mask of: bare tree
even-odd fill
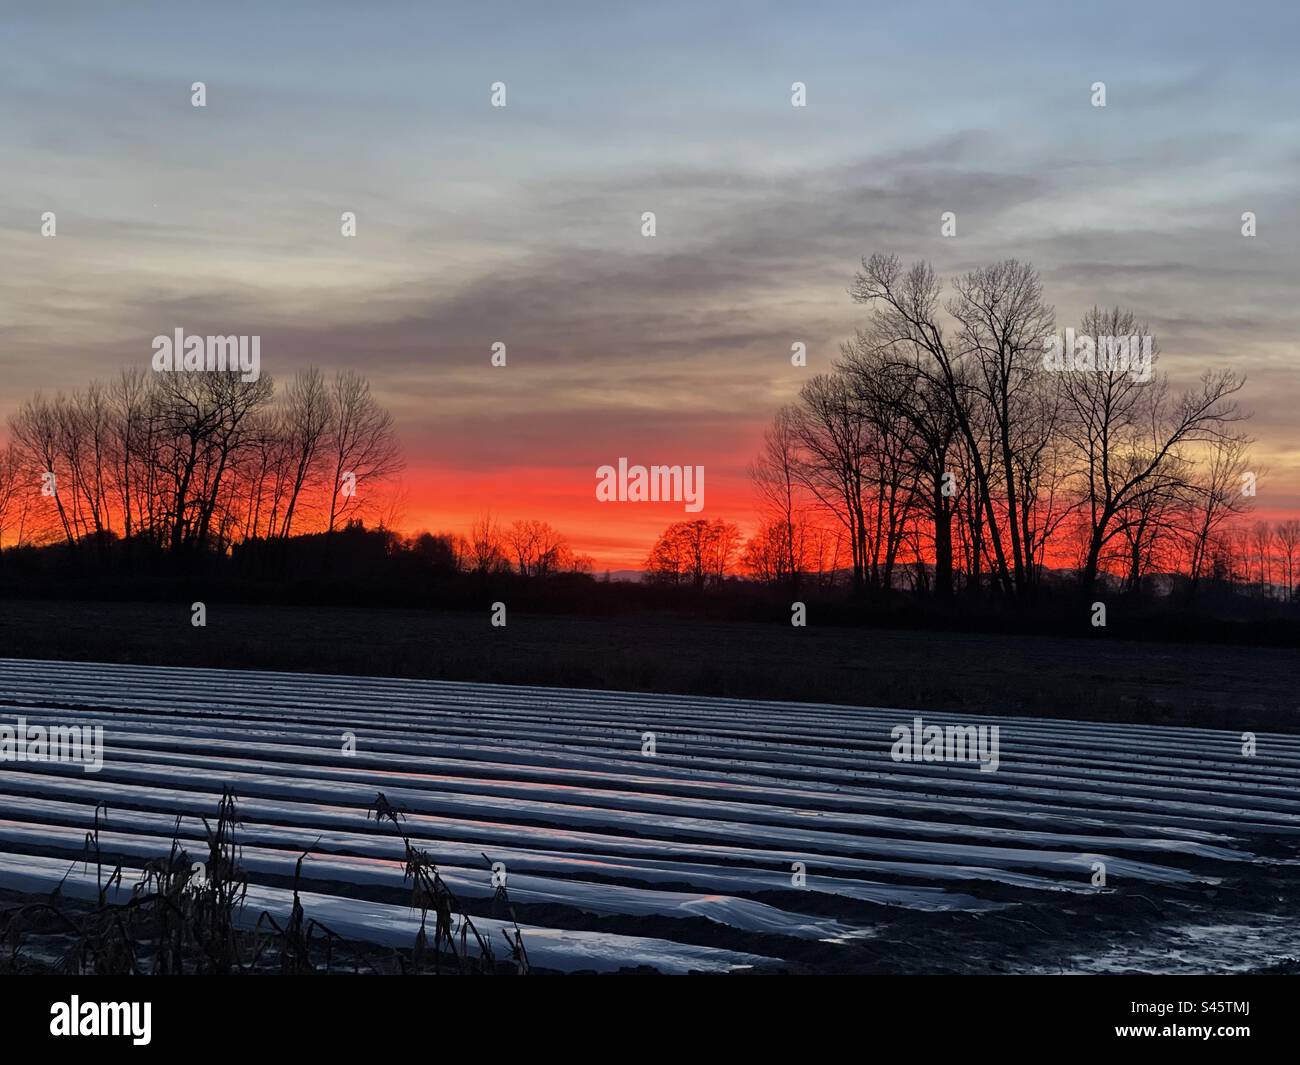
[[[403,462],[391,415],[378,404],[371,394],[369,383],[354,371],[348,370],[337,373],[329,389],[329,416],[323,447],[329,467],[330,497],[326,532],[333,532],[338,523],[360,509],[362,496],[358,489],[364,483],[368,486],[400,472]]]
[[[781,558],[771,560],[774,581],[777,573],[797,591],[804,562],[803,536],[806,523],[802,515],[804,491],[800,475],[799,438],[794,415],[787,407],[777,412],[772,427],[765,431],[762,451],[748,471],[760,498],[760,507],[765,517],[763,539],[767,547],[779,550]]]
[[[733,555],[739,543],[739,531],[735,525],[719,520],[696,519],[671,524],[658,538],[644,566],[648,581],[689,586],[702,591],[707,585],[721,583],[727,572]]]
[[[510,567],[505,551],[505,542],[499,525],[489,512],[481,515],[475,520],[471,528],[468,540],[468,563],[470,568],[479,575],[500,572]]]
[[[5,537],[10,528],[14,517],[19,514],[24,494],[21,487],[22,477],[21,462],[16,445],[11,444],[0,448],[0,552],[6,546]],[[21,542],[21,532],[18,541]]]
[[[1269,598],[1272,594],[1272,557],[1274,542],[1274,528],[1269,522],[1261,520],[1254,523],[1249,531],[1249,543],[1255,555],[1257,579],[1261,598]]]
[[[148,417],[148,394],[144,369],[137,367],[120,373],[109,386],[107,396],[110,411],[109,482],[123,520],[123,535],[129,541],[139,530],[143,517],[143,509],[140,505],[141,492],[145,487],[141,471],[146,459],[143,437]]]
[[[1248,509],[1250,499],[1242,493],[1242,478],[1247,469],[1249,440],[1241,434],[1228,434],[1209,442],[1206,461],[1200,465],[1185,487],[1187,517],[1182,534],[1188,546],[1188,597],[1192,597],[1211,563],[1217,538],[1228,521]]]
[[[1280,549],[1280,561],[1285,587],[1284,599],[1289,602],[1294,601],[1296,596],[1296,567],[1297,559],[1300,554],[1300,520],[1288,519],[1277,523],[1275,533],[1277,543]]]
[[[1170,397],[1166,378],[1153,368],[1158,349],[1152,344],[1152,369],[1146,377],[1121,366],[1097,366],[1094,371],[1063,374],[1066,413],[1064,433],[1077,452],[1086,548],[1081,581],[1085,590],[1092,589],[1110,540],[1125,533],[1134,515],[1144,513],[1143,497],[1152,494],[1165,495],[1186,483],[1191,467],[1184,453],[1189,446],[1211,444],[1229,437],[1229,425],[1242,417],[1232,397],[1245,381],[1229,371],[1204,374],[1198,387],[1175,400]],[[1131,312],[1118,309],[1103,312],[1095,309],[1084,318],[1081,331],[1091,337],[1145,335]]]
[[[880,454],[874,465],[880,487],[888,486],[890,494],[878,492],[877,527],[886,530],[888,540],[885,582],[888,586],[893,556],[904,536],[910,538],[918,566],[924,549],[931,551],[935,569],[935,593],[942,599],[953,595],[953,520],[959,473],[953,462],[960,457],[956,423],[946,396],[922,372],[915,347],[901,348],[879,342],[873,334],[859,330],[854,340],[845,346],[844,358],[838,369],[849,379],[857,397],[861,416],[875,425],[872,445]]]
[[[1007,594],[1014,594],[1033,580],[1027,569],[1020,496],[1017,486],[1017,455],[1025,448],[1037,446],[1044,427],[1026,442],[1017,431],[1020,416],[1034,388],[1035,353],[1052,324],[1052,309],[1043,303],[1038,275],[1026,264],[1012,260],[969,273],[955,284],[956,295],[945,307],[958,326],[950,340],[939,317],[941,284],[928,264],[917,263],[905,273],[897,257],[876,255],[864,260],[849,291],[855,301],[873,306],[872,343],[907,360],[948,404],[962,442],[982,520],[975,552],[990,551],[996,580]]]
[[[25,403],[11,420],[10,427],[17,449],[22,478],[35,490],[39,486],[42,497],[50,499],[66,541],[71,546],[76,538],[61,488],[61,482],[71,479],[63,460],[61,416],[57,405],[52,405],[39,394],[34,399]]]
[[[981,406],[991,424],[1006,524],[992,526],[995,536],[1004,527],[1009,538],[1013,587],[1020,592],[1034,585],[1033,545],[1025,542],[1037,487],[1025,478],[1040,469],[1036,461],[1054,432],[1056,405],[1051,393],[1056,385],[1042,374],[1042,339],[1054,331],[1054,310],[1043,301],[1039,274],[1028,264],[1012,259],[972,271],[955,282],[956,297],[948,302],[947,310],[959,323],[958,342],[964,357],[974,363],[968,378],[964,404]]]
[[[319,370],[314,367],[296,374],[287,391],[282,427],[289,455],[289,469],[286,504],[279,534],[282,539],[288,539],[305,488],[314,482],[319,473],[323,447],[332,418],[330,395]]]
[[[515,521],[504,534],[504,540],[515,556],[519,574],[526,577],[542,577],[574,569],[577,559],[563,536],[547,522],[532,519]]]
[[[860,590],[866,586],[868,578],[867,514],[864,508],[864,492],[867,480],[865,466],[868,460],[868,430],[860,416],[852,386],[840,375],[817,375],[802,387],[792,420],[802,456],[799,473],[802,483],[820,507],[844,528],[850,549],[854,588]]]

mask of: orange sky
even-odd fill
[[[595,465],[587,472],[570,468],[551,469],[535,467],[468,473],[447,467],[412,466],[403,477],[408,502],[400,518],[403,529],[467,533],[474,520],[486,510],[505,524],[519,518],[541,518],[563,532],[577,551],[595,559],[594,572],[640,568],[657,536],[672,522],[702,518],[732,520],[748,535],[756,525],[754,493],[743,469],[725,465],[705,466],[705,507],[700,513],[687,513],[681,503],[633,502],[597,502]],[[608,459],[614,465],[619,455]]]

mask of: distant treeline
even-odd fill
[[[592,573],[588,560],[577,558],[545,522],[518,522],[502,529],[488,519],[476,524],[477,536],[423,533],[408,537],[386,529],[368,529],[355,520],[333,531],[245,541],[226,552],[180,559],[158,545],[107,537],[102,544],[26,546],[0,551],[0,613],[6,598],[171,602],[185,619],[191,602],[351,606],[482,612],[485,618],[495,602],[527,613],[601,616],[640,613],[698,617],[722,622],[763,621],[789,627],[793,606],[789,586],[727,574],[723,578],[623,581]],[[804,585],[799,594],[810,626],[828,625],[1003,632],[1299,645],[1300,608],[1226,582],[1206,581],[1192,609],[1184,605],[1176,579],[1166,595],[1120,596],[1102,632],[1092,627],[1073,573],[1045,573],[1042,593],[1033,603],[986,597],[941,601],[900,589],[855,591],[850,575],[843,572]]]
[[[751,471],[758,504],[748,534],[732,521],[702,518],[672,523],[650,547],[640,587],[592,592],[594,563],[547,521],[478,519],[466,533],[398,534],[394,478],[404,466],[391,419],[356,372],[301,371],[281,389],[268,376],[246,382],[238,372],[124,372],[108,384],[26,402],[10,421],[9,443],[0,449],[0,591],[129,586],[143,590],[197,580],[252,596],[320,595],[331,601],[478,601],[488,586],[510,586],[522,595],[584,603],[596,610],[651,603],[726,611],[731,603],[817,601],[848,618],[901,609],[942,622],[955,610],[975,620],[1015,609],[1028,618],[1102,599],[1219,617],[1294,609],[1300,560],[1300,520],[1247,521],[1262,473],[1251,461],[1237,397],[1245,381],[1230,371],[1208,372],[1178,395],[1158,367],[1159,348],[1132,311],[1092,309],[1062,343],[1036,271],[1015,259],[972,270],[945,287],[928,264],[875,255],[863,261],[849,292],[872,313],[830,372],[809,377],[794,403],[778,411]]]

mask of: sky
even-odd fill
[[[478,513],[547,519],[602,568],[635,568],[667,522],[700,516],[753,524],[755,500],[745,471],[775,410],[831,363],[866,315],[845,292],[862,257],[878,252],[928,259],[944,277],[1011,256],[1036,265],[1062,329],[1094,304],[1131,306],[1152,328],[1175,388],[1221,366],[1246,374],[1261,515],[1300,512],[1299,373],[1295,342],[1300,333],[1300,5],[1281,3],[928,4],[924,3],[73,3],[0,3],[0,425],[34,391],[70,390],[150,359],[152,336],[172,332],[260,334],[263,370],[280,380],[307,366],[360,369],[396,419],[406,458],[404,526],[465,531]],[[704,466],[705,511],[688,515],[680,504],[607,505],[595,501],[595,469],[625,456],[632,462]],[[341,212],[356,212],[357,237],[340,235]],[[40,236],[44,211],[56,212],[57,238]],[[808,367],[790,365],[792,343],[807,344]],[[806,83],[807,107],[791,107],[792,82]],[[957,236],[940,236],[942,212],[956,213]],[[507,345],[507,367],[490,366],[492,343]],[[192,82],[206,83],[207,107],[191,106]],[[1256,212],[1257,236],[1241,236],[1242,212]],[[506,84],[506,107],[491,107],[492,83]],[[656,236],[641,235],[644,211],[656,213]],[[1106,107],[1091,104],[1096,81],[1106,83]]]

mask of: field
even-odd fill
[[[79,861],[99,802],[109,809],[98,836],[104,862],[124,864],[126,892],[147,860],[165,852],[181,816],[180,840],[196,854],[225,787],[239,796],[241,861],[252,882],[246,910],[288,916],[295,862],[304,851],[302,901],[307,914],[348,938],[390,947],[410,945],[419,921],[408,905],[400,840],[366,813],[379,793],[406,812],[405,829],[497,945],[511,923],[492,917],[492,864],[500,862],[531,963],[538,970],[910,972],[1290,971],[1300,956],[1300,738],[1258,730],[1254,755],[1242,755],[1242,732],[928,711],[924,724],[998,726],[998,767],[989,773],[973,762],[894,760],[892,729],[913,724],[914,711],[442,681],[0,659],[0,725],[103,725],[105,750],[100,772],[67,763],[0,762],[0,889],[26,897],[61,888],[70,898],[95,894],[95,868]]]
[[[1042,635],[837,627],[821,624],[814,613],[807,628],[751,622],[711,621],[674,614],[634,614],[599,617],[534,614],[512,609],[506,628],[491,628],[487,603],[481,612],[230,604],[208,600],[207,627],[192,628],[189,601],[169,603],[75,602],[0,599],[0,654],[17,657],[409,677],[893,707],[1300,733],[1299,649],[1117,640],[1101,629],[1082,639]]]

